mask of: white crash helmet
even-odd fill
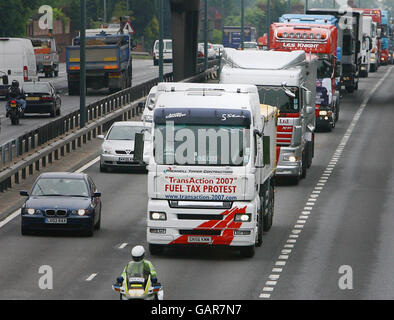
[[[133,261],[138,262],[142,261],[144,258],[145,254],[145,250],[143,246],[139,245],[134,247],[133,248],[131,252],[132,257]]]

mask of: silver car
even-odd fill
[[[105,137],[103,136],[98,136],[98,138],[104,139],[101,149],[100,162],[100,172],[106,172],[110,168],[147,166],[146,165],[149,161],[149,155],[151,135],[151,124],[137,121],[126,121],[122,122],[115,122],[111,127]],[[134,154],[135,134],[144,132],[144,163],[142,164],[134,160]]]

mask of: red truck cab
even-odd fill
[[[318,64],[316,86],[316,125],[317,129],[325,128],[330,131],[334,127],[339,115],[339,90],[336,90],[337,46],[337,28],[332,25],[304,24],[292,23],[274,23],[271,25],[270,48],[276,51],[285,51],[302,50],[318,59]]]

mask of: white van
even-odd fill
[[[13,80],[18,80],[21,87],[26,82],[37,81],[38,79],[36,60],[32,43],[30,39],[16,38],[5,38],[0,37],[0,96],[5,96],[8,88]],[[8,84],[4,83],[4,79],[1,76],[8,75]]]
[[[173,59],[173,53],[172,44],[172,40],[170,39],[164,39],[163,42],[164,46],[163,47],[163,61],[166,62],[171,63]],[[156,67],[159,63],[159,40],[156,40],[154,44],[153,51],[153,57],[154,65],[156,65]]]

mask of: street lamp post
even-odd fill
[[[164,47],[163,49],[164,43],[163,44],[164,32],[164,0],[159,0],[159,82],[163,82],[163,72],[164,74],[163,67],[163,53]]]
[[[208,68],[208,0],[205,0],[204,3],[204,69],[207,70]]]
[[[103,0],[104,12],[104,24],[107,23],[107,1],[105,0]]]
[[[81,0],[80,4],[81,8],[80,9],[81,16],[80,37],[80,128],[85,127],[86,121],[86,0]]]
[[[244,0],[241,0],[241,48],[243,51],[244,47],[245,33],[244,16]]]
[[[267,46],[269,49],[270,41],[270,23],[271,9],[270,0],[267,0]]]

